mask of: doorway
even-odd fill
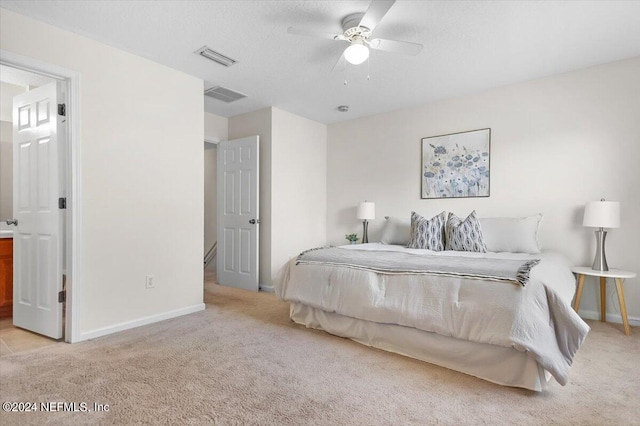
[[[58,264],[61,272],[58,283],[63,293],[54,295],[60,298],[63,315],[64,342],[76,341],[77,306],[72,302],[78,290],[73,278],[79,277],[77,260],[78,244],[77,226],[79,218],[77,191],[78,184],[76,139],[79,133],[77,127],[77,113],[73,107],[78,94],[78,77],[77,73],[0,50],[0,82],[3,86],[1,91],[3,108],[2,117],[3,132],[0,165],[0,197],[2,208],[0,219],[12,219],[14,215],[12,198],[7,188],[14,188],[13,156],[9,151],[9,145],[13,151],[13,132],[6,129],[13,126],[12,108],[6,108],[13,101],[4,97],[12,98],[31,91],[35,92],[44,86],[53,84],[61,90],[63,94],[57,99],[63,99],[64,110],[51,110],[56,117],[56,112],[63,117],[57,117],[65,125],[59,125],[59,136],[58,191],[59,201],[55,207],[60,207],[59,238],[61,248]],[[1,325],[3,335],[11,334],[15,336],[15,332],[5,318]],[[5,238],[12,229],[3,221],[0,230]],[[29,338],[32,343],[37,339]],[[10,138],[11,144],[6,140]]]
[[[217,234],[216,236],[217,226],[217,145],[220,141],[208,138],[205,138],[204,143],[204,254],[204,278],[205,286],[216,282]]]

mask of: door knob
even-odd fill
[[[18,224],[18,220],[16,219],[10,219],[5,221],[7,225],[13,225],[17,226]]]
[[[260,223],[260,221],[255,219],[251,219],[250,221],[249,219],[249,223],[252,224]]]

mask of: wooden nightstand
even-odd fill
[[[0,238],[0,318],[12,318],[13,308],[13,238]]]
[[[634,278],[637,274],[632,272],[614,269],[607,271],[600,271],[594,270],[589,267],[573,267],[571,271],[577,274],[578,284],[573,308],[577,313],[579,308],[584,282],[585,276],[595,276],[600,277],[600,305],[601,314],[600,318],[601,322],[606,322],[606,278],[614,278],[615,280],[620,306],[621,315],[625,334],[630,336],[630,331],[623,289],[623,283],[625,278]]]

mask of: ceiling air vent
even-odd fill
[[[207,46],[203,46],[203,47],[194,52],[206,58],[224,66],[229,67],[237,63],[238,61],[228,57],[220,53],[215,51]]]
[[[230,89],[218,86],[205,90],[204,95],[228,103],[241,99],[246,97],[248,95],[238,92],[234,91]]]

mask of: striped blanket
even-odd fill
[[[475,258],[456,256],[439,256],[435,254],[431,256],[417,256],[403,252],[386,252],[351,250],[346,250],[334,247],[312,249],[299,254],[296,265],[330,265],[369,271],[384,274],[418,274],[452,276],[475,279],[512,282],[525,286],[529,279],[531,269],[539,263],[540,259],[507,259]]]

